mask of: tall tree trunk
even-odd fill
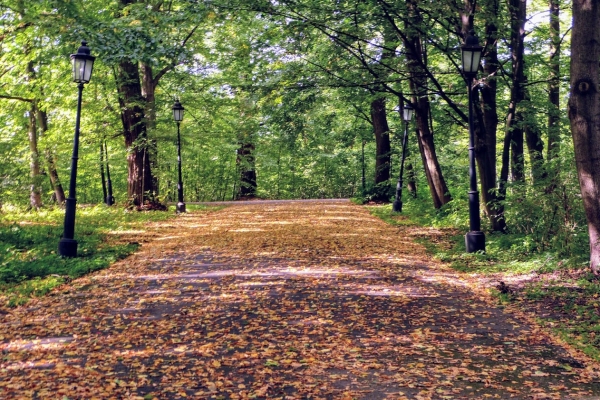
[[[389,201],[389,197],[391,148],[390,143],[389,128],[387,120],[385,103],[386,103],[384,96],[371,101],[371,120],[373,125],[376,144],[375,184],[377,189],[377,194],[375,200],[382,201]]]
[[[412,100],[415,110],[418,144],[433,202],[436,210],[452,200],[442,173],[435,149],[433,133],[429,124],[431,112],[429,98],[427,94],[427,79],[423,67],[426,63],[420,35],[414,27],[419,25],[421,18],[414,0],[409,0],[407,4],[409,8],[410,16],[406,28],[407,34],[404,43],[410,79],[410,88],[413,95]]]
[[[148,135],[147,144],[147,154],[152,171],[158,170],[157,141],[152,135],[152,133],[156,126],[156,86],[158,82],[155,78],[152,67],[145,63],[141,63],[142,95],[145,100],[145,113],[146,130]],[[158,195],[159,191],[159,185],[158,176],[152,173],[153,186],[155,195]]]
[[[119,101],[121,109],[121,116],[124,130],[125,144],[128,150],[127,160],[128,164],[128,198],[135,206],[142,206],[145,201],[151,201],[156,190],[150,164],[150,158],[147,153],[147,143],[146,124],[144,116],[143,101],[138,65],[128,60],[119,62],[117,84],[119,95]]]
[[[596,275],[600,274],[600,156],[600,112],[600,76],[599,62],[600,54],[600,2],[590,0],[573,0],[573,24],[571,36],[571,94],[569,100],[569,116],[574,145],[575,157],[584,208],[588,222],[588,228],[590,239],[590,265],[592,270]]]
[[[255,147],[251,138],[249,137],[245,137],[239,142],[239,146],[237,153],[236,163],[237,163],[240,175],[240,183],[237,198],[251,198],[256,195],[257,183],[257,177],[255,167],[254,151]]]
[[[499,65],[497,47],[497,30],[496,21],[499,9],[499,0],[489,0],[483,3],[483,16],[485,20],[485,51],[483,55],[484,84],[481,89],[481,98],[477,97],[478,107],[475,107],[476,120],[474,136],[475,142],[475,152],[481,189],[480,194],[484,211],[490,222],[491,230],[499,232],[505,232],[507,228],[504,216],[504,206],[498,199],[496,188],[496,148],[498,119],[497,106],[497,76]],[[465,14],[462,19],[462,34],[465,38],[473,28],[474,5],[471,0],[465,0]]]
[[[435,208],[438,209],[452,200],[452,199],[442,174],[441,168],[436,154],[433,134],[428,123],[430,112],[430,103],[428,97],[415,98],[412,99],[417,105],[415,108],[417,131],[419,149],[433,202]]]
[[[511,93],[508,113],[507,118],[507,131],[510,131],[510,147],[511,179],[514,181],[524,181],[524,115],[521,103],[525,98],[524,81],[525,83],[524,66],[524,44],[526,13],[526,0],[509,0],[509,8],[511,19],[511,29],[510,40],[512,72],[511,75]]]
[[[38,149],[37,117],[37,112],[36,101],[30,103],[29,118],[28,134],[30,151],[30,175],[31,179],[30,192],[30,206],[36,210],[42,208],[41,189],[41,184],[42,178],[40,164],[40,155]]]
[[[366,174],[365,153],[365,149],[366,141],[362,139],[361,146],[361,174],[362,192],[363,197],[366,193]]]
[[[44,155],[47,169],[51,185],[54,191],[54,196],[58,204],[63,204],[66,198],[62,184],[60,180],[56,166],[56,157],[54,153],[51,149],[47,148],[44,151]],[[41,138],[48,130],[48,120],[46,111],[42,110],[37,107],[37,118]]]
[[[417,198],[417,189],[415,173],[413,166],[411,162],[409,162],[406,167],[407,173],[407,181],[408,179],[407,187],[409,191],[409,192],[413,198]]]
[[[550,74],[548,86],[548,95],[549,99],[548,114],[548,131],[547,160],[549,161],[557,157],[560,147],[560,92],[560,54],[561,48],[560,25],[560,0],[549,0],[550,18],[550,37],[551,47],[549,60],[550,68]]]
[[[256,104],[247,92],[240,94],[246,97],[242,99],[240,105],[241,112],[240,117],[240,124],[238,138],[238,146],[236,161],[240,181],[239,188],[236,193],[236,198],[250,198],[256,196],[257,184],[257,179],[255,159],[254,153],[255,149],[255,134],[258,128],[254,116],[256,109]]]
[[[42,208],[41,189],[42,179],[40,163],[40,155],[38,147],[37,109],[37,102],[35,99],[29,102],[28,125],[28,135],[30,151],[30,176],[31,180],[30,185],[30,207],[36,210]],[[27,78],[31,84],[35,84],[36,74],[34,67],[33,61],[29,61],[27,65]],[[29,55],[30,51],[29,46],[25,46],[25,53]]]
[[[522,126],[523,117],[521,112],[517,111],[515,120],[514,118],[509,121],[513,121],[517,120],[519,122],[512,122],[519,126],[514,128],[513,128],[511,136],[510,147],[510,176],[512,181],[517,182],[524,182],[525,175],[524,174],[524,133]]]
[[[526,107],[525,116],[524,132],[529,155],[533,181],[534,185],[548,176],[545,170],[543,154],[544,150],[544,144],[542,140],[540,128],[536,121],[535,110],[531,107]],[[524,89],[525,99],[530,104],[530,97],[528,89]],[[528,83],[526,75],[524,78],[524,84]]]
[[[390,180],[392,167],[390,134],[387,118],[385,97],[381,96],[373,100],[370,105],[370,113],[376,145],[375,174],[374,180],[375,188],[375,195],[374,200],[383,201],[389,201],[391,184]],[[397,56],[395,50],[397,48],[399,39],[395,31],[386,23],[383,28],[383,36],[384,42],[380,61],[373,66],[372,71],[377,82],[384,82],[390,74],[390,68],[384,66]],[[384,92],[385,88],[383,84],[379,83],[375,86],[378,92]]]
[[[511,93],[506,123],[505,134],[503,145],[502,160],[500,176],[498,184],[498,197],[501,202],[506,198],[507,183],[509,176],[509,168],[512,169],[512,180],[522,180],[524,177],[522,169],[523,151],[523,134],[522,121],[523,117],[519,110],[518,106],[524,97],[524,93],[522,85],[524,74],[523,57],[524,51],[523,46],[524,24],[524,20],[526,12],[526,5],[525,0],[509,0],[509,9],[511,16],[511,57],[512,61],[511,86]]]

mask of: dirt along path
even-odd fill
[[[205,399],[473,399],[496,398],[574,399],[600,397],[600,383],[597,366],[568,352],[537,328],[496,306],[480,291],[473,291],[466,278],[427,258],[424,248],[410,239],[424,234],[427,228],[390,227],[372,216],[365,209],[345,201],[324,202],[244,203],[211,213],[190,213],[148,228],[154,238],[143,245],[140,251],[110,268],[72,282],[49,295],[0,316],[0,399],[177,399],[182,398]]]

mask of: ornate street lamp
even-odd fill
[[[413,117],[414,109],[410,104],[406,104],[402,110],[402,117],[405,123],[405,128],[402,145],[402,152],[401,157],[400,172],[399,177],[396,188],[396,197],[393,203],[393,212],[402,212],[402,198],[403,176],[403,172],[406,154],[406,150],[408,137],[408,126]]]
[[[184,202],[183,191],[182,175],[181,160],[181,152],[180,129],[180,124],[183,119],[184,113],[184,108],[178,100],[176,100],[172,108],[173,112],[173,118],[177,124],[177,140],[178,162],[178,202],[176,208],[177,213],[186,213],[186,206]]]
[[[70,176],[69,191],[69,196],[66,200],[66,206],[64,224],[64,231],[58,247],[59,256],[67,257],[77,257],[77,242],[74,238],[74,234],[76,210],[76,183],[77,167],[79,144],[80,119],[83,89],[85,84],[89,82],[92,74],[95,57],[90,55],[90,49],[87,45],[87,41],[82,41],[82,45],[78,49],[77,53],[70,56],[73,68],[73,81],[78,83],[78,98],[74,139]]]
[[[463,73],[467,83],[469,111],[469,170],[470,186],[468,194],[469,196],[469,212],[470,230],[465,236],[466,251],[469,253],[480,251],[485,251],[485,235],[481,230],[481,225],[479,205],[479,194],[477,188],[477,182],[475,162],[474,130],[473,107],[473,81],[478,71],[483,49],[473,31],[471,31],[467,37],[464,44],[461,48]]]

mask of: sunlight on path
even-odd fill
[[[0,348],[4,357],[0,364],[0,398],[81,399],[135,398],[180,399],[284,399],[460,399],[505,398],[561,399],[600,395],[597,365],[585,364],[544,335],[540,330],[490,304],[489,299],[470,291],[465,278],[426,257],[425,249],[410,239],[423,231],[413,227],[391,227],[370,216],[365,209],[347,202],[242,203],[208,214],[192,213],[148,227],[156,239],[144,244],[141,251],[108,269],[77,280],[55,292],[0,317]]]

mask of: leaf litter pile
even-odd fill
[[[598,365],[558,344],[537,327],[497,307],[481,291],[473,290],[467,278],[426,257],[425,249],[410,238],[423,235],[426,228],[390,226],[373,217],[363,208],[344,201],[243,203],[213,213],[191,213],[147,227],[153,238],[142,246],[141,251],[106,270],[81,278],[19,308],[0,310],[0,398],[71,399],[186,399],[445,399],[512,398],[555,399],[600,396]]]

